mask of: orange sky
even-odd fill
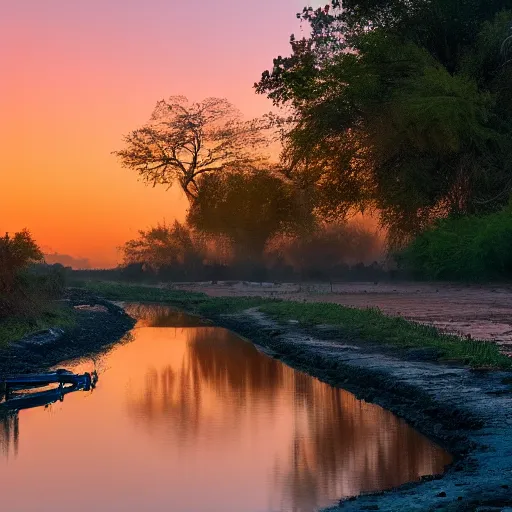
[[[135,173],[121,168],[111,152],[120,148],[122,135],[147,121],[157,99],[181,93],[196,101],[208,96],[226,97],[249,116],[260,115],[271,108],[267,100],[254,94],[252,85],[278,54],[288,53],[288,36],[298,28],[294,14],[303,6],[299,0],[197,0],[193,3],[173,0],[90,0],[81,3],[65,0],[19,0],[2,5],[0,14],[0,232],[14,231],[27,227],[45,250],[89,259],[94,266],[113,266],[118,260],[117,247],[144,228],[163,220],[184,219],[186,203],[178,189],[148,188],[138,181]]]

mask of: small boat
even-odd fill
[[[4,379],[3,384],[4,384],[6,394],[9,390],[16,389],[20,389],[30,387],[40,387],[55,383],[63,385],[66,384],[70,384],[74,386],[79,386],[86,390],[88,390],[94,384],[91,374],[87,372],[81,375],[75,374],[67,370],[60,369],[54,372],[43,374],[31,374],[15,376]]]
[[[20,395],[19,397],[11,398],[1,403],[0,404],[0,411],[18,411],[20,410],[49,405],[58,401],[63,401],[65,394],[79,390],[79,387],[71,386],[64,387],[60,385],[58,388],[45,391]]]
[[[87,372],[81,375],[75,374],[66,370],[56,370],[58,371],[46,374],[21,375],[4,379],[3,383],[4,387],[5,400],[0,403],[0,411],[9,412],[36,407],[48,405],[57,401],[63,401],[65,395],[77,391],[89,391],[94,388],[98,380],[98,376],[96,372],[89,373]],[[58,387],[38,392],[29,392],[23,391],[19,393],[11,393],[11,391],[20,390],[28,390],[28,388],[34,388],[46,386],[51,384],[58,384]]]

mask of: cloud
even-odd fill
[[[44,254],[46,263],[51,264],[59,263],[67,267],[71,267],[74,269],[89,269],[91,266],[90,261],[86,258],[77,258],[64,254],[53,253],[49,254]]]

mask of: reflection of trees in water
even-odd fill
[[[276,459],[274,473],[274,496],[286,510],[311,510],[326,503],[326,498],[391,487],[415,479],[423,474],[440,472],[449,461],[447,456],[390,413],[378,407],[358,400],[348,392],[333,388],[259,353],[252,344],[243,341],[223,329],[203,328],[188,331],[189,343],[179,367],[166,366],[162,372],[152,369],[147,373],[144,392],[129,404],[130,410],[150,423],[165,424],[183,442],[194,442],[205,430],[218,443],[232,435],[240,426],[240,415],[247,410],[255,410],[254,405],[263,404],[272,421],[284,411],[277,410],[279,403],[288,406],[283,410],[291,410],[292,435],[286,458]],[[222,416],[222,429],[215,428],[215,419]],[[209,392],[209,403],[204,402]]]
[[[129,409],[136,417],[145,419],[150,425],[156,422],[167,424],[170,429],[177,433],[181,441],[193,441],[200,433],[202,428],[209,429],[213,426],[209,422],[211,417],[203,406],[204,396],[210,388],[214,393],[216,402],[215,407],[224,406],[223,410],[225,414],[223,426],[226,430],[216,434],[226,436],[239,426],[239,420],[248,402],[264,401],[267,408],[275,408],[276,392],[282,388],[283,365],[277,361],[260,355],[252,344],[241,340],[228,331],[216,328],[203,328],[186,331],[190,334],[187,350],[178,369],[169,364],[160,372],[153,368],[149,369],[146,375],[144,390],[142,394],[129,402]]]
[[[274,480],[279,488],[275,490],[285,501],[286,509],[300,511],[315,508],[322,497],[350,495],[371,491],[390,488],[415,479],[424,474],[440,473],[450,461],[449,456],[389,412],[359,400],[353,394],[333,388],[311,378],[311,393],[303,396],[295,411],[296,418],[302,414],[306,419],[302,423],[296,419],[289,463],[276,467]]]
[[[19,440],[19,417],[17,413],[15,414],[0,414],[0,448],[1,452],[4,456],[8,456],[12,446],[15,456],[18,452]]]
[[[169,306],[154,304],[131,303],[123,305],[125,310],[129,315],[138,320],[138,327],[197,327],[205,324],[200,318],[189,315],[179,311]]]
[[[243,405],[248,398],[253,399],[263,398],[266,402],[270,398],[275,397],[275,393],[283,386],[283,364],[269,357],[262,356],[251,343],[245,342],[228,331],[216,328],[196,329],[189,344],[189,356],[192,364],[197,365],[202,379],[213,387],[218,394],[235,393],[240,401],[239,405]]]

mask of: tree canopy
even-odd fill
[[[31,263],[43,261],[44,257],[42,252],[28,230],[23,230],[16,233],[12,236],[6,233],[4,237],[0,237],[0,294],[9,294],[13,292],[19,272],[24,269]]]
[[[194,265],[202,262],[206,251],[198,239],[194,237],[192,231],[186,226],[176,221],[171,226],[161,225],[145,230],[140,230],[137,238],[130,240],[123,245],[124,261],[125,265],[139,264],[148,266],[154,270],[173,265]]]
[[[198,178],[203,175],[220,172],[235,166],[245,165],[249,167],[262,159],[256,150],[265,142],[262,133],[263,123],[259,120],[244,121],[240,112],[227,100],[218,98],[209,98],[199,103],[190,103],[185,97],[176,96],[158,102],[148,123],[143,127],[133,131],[124,138],[125,147],[115,153],[124,167],[137,171],[144,181],[153,185],[164,185],[169,187],[176,183],[180,185],[190,202],[194,201],[199,191]]]
[[[271,171],[258,169],[250,171],[238,171],[222,174],[212,174],[202,177],[198,195],[188,214],[188,223],[204,233],[227,236],[234,244],[234,249],[239,252],[243,251],[249,257],[261,257],[266,241],[278,232],[294,230],[311,222],[310,210],[292,185]]]
[[[291,37],[291,56],[275,58],[272,70],[264,72],[256,90],[272,99],[276,105],[292,109],[289,128],[285,133],[283,155],[291,176],[303,183],[306,174],[318,209],[326,217],[342,217],[355,209],[376,209],[396,242],[425,228],[437,218],[453,214],[475,213],[496,210],[508,201],[512,185],[512,168],[509,156],[512,149],[512,68],[507,43],[512,24],[512,0],[417,0],[345,0],[342,9],[338,0],[334,0],[324,9],[305,8],[299,17],[311,27],[310,35],[300,40]]]

